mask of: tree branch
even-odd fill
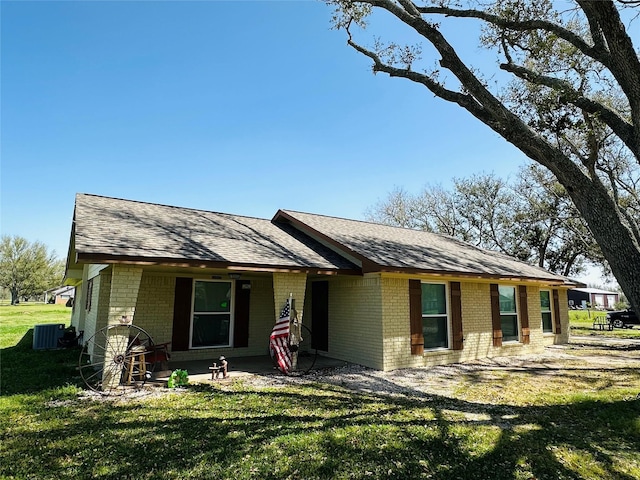
[[[440,84],[427,76],[416,72],[395,68],[382,62],[378,55],[355,43],[349,34],[349,45],[372,60],[374,64],[374,72],[381,71],[393,76],[406,78],[424,85],[437,96],[445,100],[457,103],[512,144],[516,145],[526,155],[550,169],[563,183],[571,188],[588,188],[590,181],[579,168],[560,149],[549,144],[512,112],[490,92],[460,58],[455,50],[438,29],[421,17],[416,18],[410,15],[396,3],[390,0],[363,0],[359,2],[384,9],[412,28],[420,35],[431,43],[441,56],[440,65],[453,73],[468,94],[464,94],[446,89]]]
[[[607,51],[608,63],[601,62],[607,66],[625,94],[630,104],[630,110],[632,115],[631,122],[633,126],[635,143],[640,147],[640,60],[621,20],[617,9],[611,0],[575,0],[586,15],[589,22],[607,42]],[[640,163],[640,155],[635,148],[634,154]]]
[[[473,18],[481,20],[501,28],[506,29],[523,32],[537,30],[542,30],[554,34],[573,45],[586,55],[601,62],[603,61],[599,57],[599,51],[583,40],[583,38],[571,31],[557,24],[543,20],[536,20],[516,21],[508,20],[502,17],[479,10],[469,9],[462,10],[445,7],[417,7],[422,14],[431,14],[462,18]]]
[[[640,157],[640,145],[635,142],[634,129],[633,125],[628,123],[613,110],[600,103],[586,97],[576,90],[568,81],[549,76],[539,74],[524,67],[510,63],[500,65],[501,69],[511,73],[528,82],[548,87],[556,91],[560,94],[562,100],[575,106],[588,113],[596,115],[619,136],[625,145],[638,157]]]
[[[381,72],[386,73],[393,77],[402,77],[424,85],[437,96],[445,100],[456,103],[466,109],[481,109],[481,105],[476,102],[471,96],[447,89],[427,75],[416,72],[411,70],[394,67],[383,62],[377,54],[356,43],[350,37],[346,43],[357,51],[368,57],[374,62],[373,69],[374,73]]]
[[[410,0],[398,0],[398,1],[403,7],[407,13],[413,16],[420,16],[420,12],[415,4]]]

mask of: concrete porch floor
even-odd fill
[[[270,356],[266,355],[262,356],[240,357],[226,357],[228,364],[228,372],[227,381],[253,375],[267,376],[272,375],[283,375],[274,367]],[[182,369],[188,372],[190,383],[202,383],[211,382],[211,373],[209,368],[214,362],[219,364],[218,357],[207,360],[177,361],[169,361],[169,370],[162,372],[156,372],[155,376],[157,380],[166,380],[172,371],[178,369]],[[318,355],[311,372],[330,368],[334,368],[348,365],[349,363],[345,361]]]

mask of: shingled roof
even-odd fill
[[[279,210],[272,220],[278,223],[288,223],[317,239],[360,261],[364,271],[393,271],[411,273],[429,273],[497,278],[508,278],[542,280],[559,284],[572,283],[565,277],[551,273],[541,268],[533,266],[497,252],[484,250],[448,236],[367,222],[285,210]]]
[[[102,263],[123,261],[222,267],[231,265],[273,268],[288,268],[318,270],[358,270],[353,264],[341,256],[288,225],[274,224],[268,220],[234,215],[83,194],[77,194],[76,199],[70,256],[70,263]]]
[[[483,250],[453,238],[432,233],[334,217],[284,210],[279,210],[271,221],[263,219],[84,194],[77,194],[68,264],[126,262],[224,268],[231,266],[270,270],[293,269],[311,272],[358,273],[377,272],[426,273],[473,277],[527,279],[563,284],[573,284],[569,279],[496,252]]]

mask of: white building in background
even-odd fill
[[[589,308],[607,309],[612,310],[619,301],[620,294],[617,292],[608,291],[594,288],[575,288],[568,290],[569,308]]]

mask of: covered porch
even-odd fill
[[[283,375],[274,365],[273,361],[269,355],[231,358],[227,358],[228,366],[228,373],[226,381],[240,380],[249,376],[279,376]],[[204,383],[221,381],[221,379],[212,379],[212,374],[210,368],[214,362],[219,363],[217,359],[211,360],[169,361],[168,370],[157,372],[154,376],[159,381],[163,381],[167,380],[172,371],[177,369],[186,370],[188,373],[190,383]],[[312,368],[311,367],[310,373],[341,367],[349,365],[349,363],[345,361],[325,356],[318,355]]]

